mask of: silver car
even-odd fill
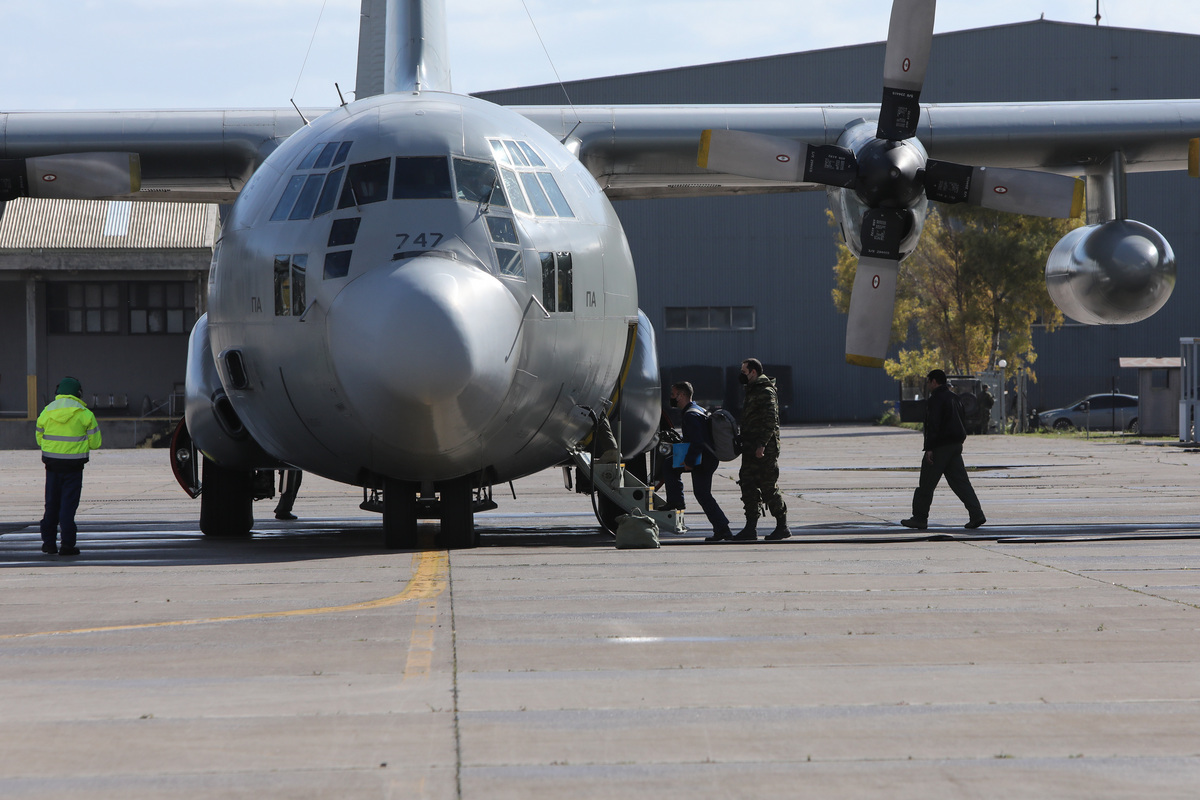
[[[1066,407],[1042,412],[1038,416],[1039,426],[1056,430],[1069,430],[1075,428],[1093,430],[1138,432],[1138,396],[1124,394],[1104,393],[1091,395]]]

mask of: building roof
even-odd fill
[[[73,200],[47,200],[20,198],[0,205],[0,250],[91,249],[173,249],[212,248],[216,239],[218,224],[218,205],[194,203]]]

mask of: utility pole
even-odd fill
[[[1100,25],[1101,16],[1100,11],[1100,0],[1097,0],[1096,5],[1096,11],[1095,18],[1097,27]]]

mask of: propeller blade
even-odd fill
[[[879,368],[883,366],[891,334],[897,284],[898,266],[897,260],[861,256],[858,262],[854,285],[852,291],[846,334],[846,362],[856,365]]]
[[[1073,218],[1082,212],[1085,193],[1084,181],[1073,177],[1033,171],[1002,168],[973,167],[931,160],[926,163],[925,182],[927,198],[946,203],[965,202],[994,210],[1043,217]]]
[[[912,224],[912,213],[905,209],[870,209],[864,215],[862,229],[862,253],[859,259],[850,304],[846,341],[846,359],[848,363],[870,367],[882,367],[891,335],[901,245]]]
[[[847,148],[834,145],[810,146],[790,139],[740,131],[715,129],[703,131],[697,161],[699,167],[734,175],[790,182],[805,182],[844,187],[851,187],[856,180],[857,166],[853,152]]]
[[[904,140],[915,136],[920,114],[919,100],[928,66],[934,23],[936,0],[893,0],[885,58],[883,82],[884,87],[877,136],[889,140]]]

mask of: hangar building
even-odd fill
[[[638,268],[640,304],[656,328],[661,365],[671,380],[692,379],[700,396],[718,401],[729,395],[728,368],[753,355],[775,369],[792,423],[879,418],[884,402],[897,399],[899,386],[882,371],[846,365],[843,354],[846,317],[835,310],[831,297],[836,248],[835,230],[827,224],[824,192],[793,194],[616,202]],[[1196,97],[1195,76],[1200,69],[1200,36],[1039,21],[935,35],[922,103],[1066,101]],[[1200,334],[1194,312],[1200,293],[1200,184],[1181,173],[1133,174],[1128,179],[1129,215],[1158,229],[1172,245],[1179,265],[1173,298],[1153,318],[1134,325],[1093,327],[1070,323],[1051,334],[1035,332],[1037,382],[1029,386],[1029,405],[1051,409],[1093,392],[1137,390],[1137,371],[1120,369],[1121,357],[1178,357],[1180,337]],[[638,104],[753,104],[879,103],[885,44],[876,43],[572,82],[564,87],[575,105]],[[564,88],[554,84],[485,93],[479,96],[505,105],[564,104]]]

